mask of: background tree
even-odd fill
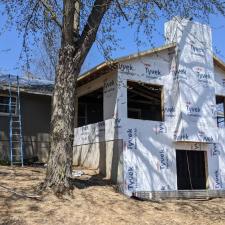
[[[36,78],[44,79],[53,81],[55,77],[57,65],[58,57],[60,46],[60,36],[58,32],[51,32],[50,35],[45,35],[38,45],[38,48],[33,52],[35,52],[35,56],[30,60],[30,64],[32,65],[25,65],[25,69],[26,68],[34,74]]]
[[[24,54],[27,59],[29,58],[29,47],[38,40],[45,38],[54,42],[53,34],[60,34],[60,45],[55,80],[55,85],[52,103],[51,132],[51,146],[49,159],[46,176],[43,187],[50,187],[57,193],[64,193],[72,188],[70,180],[72,169],[72,150],[75,108],[74,100],[75,98],[77,78],[80,72],[83,63],[94,42],[97,40],[106,57],[115,47],[116,42],[114,34],[116,28],[122,21],[126,21],[126,25],[136,29],[137,44],[141,43],[140,33],[146,35],[150,40],[155,23],[162,15],[168,19],[174,16],[189,17],[197,18],[207,22],[209,14],[218,13],[225,15],[225,5],[223,1],[219,0],[182,0],[172,0],[170,1],[162,0],[77,0],[1,0],[0,2],[5,8],[4,12],[8,19],[6,24],[9,28],[14,22],[19,32],[23,35],[23,44]]]

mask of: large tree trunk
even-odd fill
[[[72,186],[71,184],[73,147],[74,120],[75,116],[75,97],[77,78],[84,60],[95,40],[98,29],[102,19],[110,4],[111,0],[96,0],[82,33],[82,35],[79,35],[79,0],[64,0],[64,12],[62,32],[62,39],[58,65],[57,69],[53,99],[51,125],[51,146],[46,177],[44,182],[41,188],[45,188],[49,187],[53,189],[56,194],[63,194],[71,190]]]
[[[77,77],[80,71],[79,60],[74,60],[76,48],[75,50],[76,43],[74,41],[74,21],[79,19],[74,17],[75,13],[75,0],[64,0],[63,15],[64,13],[63,21],[61,42],[61,46],[56,74],[54,91],[52,105],[51,130],[50,137],[51,144],[48,164],[46,176],[44,183],[42,184],[42,188],[46,188],[49,187],[53,189],[56,194],[61,194],[69,191],[71,188],[70,180],[72,173],[73,136],[75,112],[75,94]]]
[[[76,88],[75,86],[77,77],[80,71],[80,66],[76,65],[74,61],[74,48],[69,45],[61,49],[60,53],[59,60],[56,77],[56,82],[54,91],[52,107],[51,130],[51,146],[47,170],[46,179],[45,177],[44,187],[51,187],[54,191],[56,193],[60,194],[70,190],[71,188],[70,180],[72,169],[73,138],[74,128],[75,106],[74,107],[75,93]]]

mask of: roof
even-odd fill
[[[23,92],[34,94],[45,95],[52,95],[52,93],[54,86],[54,82],[52,81],[37,79],[29,79],[21,77],[19,77],[19,83],[20,91]],[[0,89],[3,90],[8,90],[9,84],[11,83],[12,90],[15,91],[16,91],[17,83],[17,76],[13,75],[0,75]]]

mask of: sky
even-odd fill
[[[22,39],[14,27],[9,31],[1,31],[0,40],[0,73],[8,74],[12,74],[21,76],[23,74],[22,65],[20,58],[22,47]],[[225,18],[221,16],[210,16],[210,25],[212,29],[213,43],[214,53],[221,59],[225,62]],[[135,53],[138,51],[137,45],[136,45],[134,32],[130,27],[122,28],[118,27],[117,32],[118,37],[122,40],[119,43],[120,48],[113,52],[112,53],[112,58],[116,58],[127,55]],[[153,33],[153,37],[151,41],[151,44],[147,42],[140,50],[147,50],[153,47],[151,46],[158,47],[164,44],[164,40],[163,35],[165,19],[161,18],[155,25],[157,31]],[[101,53],[95,44],[94,44],[86,59],[82,69],[82,72],[86,71],[99,64],[105,60]],[[39,48],[34,46],[34,52],[38,55]],[[2,27],[4,23],[4,20],[0,19],[0,27]],[[143,40],[145,37],[143,34]]]

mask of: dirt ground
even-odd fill
[[[179,200],[156,202],[139,201],[134,199],[130,199],[119,193],[116,190],[108,181],[103,179],[93,171],[84,171],[86,175],[82,176],[74,181],[75,188],[73,192],[73,198],[67,199],[59,199],[49,192],[42,195],[40,200],[36,200],[22,197],[7,191],[0,187],[0,225],[38,225],[42,224],[49,225],[56,225],[60,224],[67,225],[91,224],[94,225],[105,224],[109,225],[136,224],[140,225],[145,224],[169,225],[172,224],[225,224],[225,199],[215,199],[206,201],[194,200]],[[20,192],[33,193],[34,187],[36,187],[44,177],[45,169],[38,167],[14,167],[0,166],[0,185],[6,186],[15,191]]]

